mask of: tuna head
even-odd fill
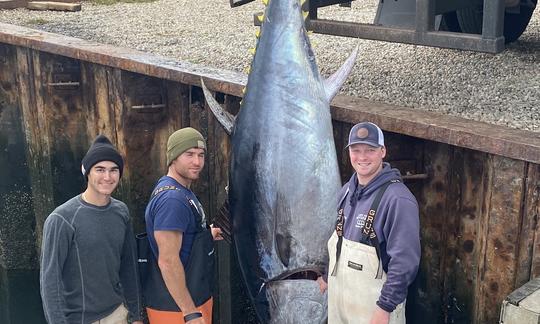
[[[304,17],[298,0],[271,0],[266,9],[259,39],[240,112],[236,118],[222,109],[202,83],[206,98],[212,111],[232,136],[229,202],[234,241],[242,274],[258,316],[262,323],[323,323],[326,317],[327,303],[326,294],[321,294],[315,280],[327,266],[328,258],[326,244],[334,228],[336,217],[336,197],[340,184],[329,104],[350,71],[356,56],[356,50],[340,70],[324,82],[320,76],[304,25]]]

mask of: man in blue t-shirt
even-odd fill
[[[167,145],[167,157],[168,173],[159,180],[153,192],[145,214],[146,226],[150,245],[156,259],[167,292],[163,292],[170,301],[169,305],[161,304],[147,307],[148,316],[151,324],[172,323],[211,323],[212,315],[212,300],[211,295],[200,300],[200,289],[212,290],[205,283],[200,284],[201,280],[191,280],[191,273],[197,276],[206,271],[207,275],[202,277],[203,282],[211,279],[213,268],[206,259],[213,258],[213,247],[211,241],[222,239],[220,229],[208,225],[202,206],[190,188],[192,182],[198,179],[203,168],[206,147],[204,137],[196,130],[190,127],[177,130],[169,137]],[[203,241],[210,241],[210,251],[206,250]]]

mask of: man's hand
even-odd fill
[[[220,228],[216,227],[212,224],[210,226],[212,236],[215,241],[222,240],[224,240],[223,239],[222,235],[221,237],[222,231]]]
[[[378,306],[376,306],[376,308],[371,318],[370,324],[388,324],[390,319],[390,313],[382,309]]]
[[[327,290],[328,286],[327,282],[321,277],[323,276],[319,276],[316,280],[319,285],[319,286],[321,293],[323,293]]]
[[[133,324],[143,324],[143,321],[135,321],[133,322],[131,323]]]

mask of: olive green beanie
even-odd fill
[[[191,148],[200,148],[206,150],[206,146],[204,138],[200,132],[191,127],[187,127],[178,130],[171,134],[168,139],[167,146],[167,163],[168,167],[179,155]]]

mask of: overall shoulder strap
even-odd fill
[[[375,232],[373,228],[373,223],[374,219],[381,200],[386,190],[390,184],[400,182],[400,180],[391,180],[382,185],[378,191],[376,196],[370,208],[363,231],[362,236],[362,242],[365,236],[370,236],[377,253],[380,260],[380,249],[377,238]],[[336,261],[331,275],[335,276],[337,269],[337,265],[341,252],[342,243],[343,237],[344,215],[344,209],[345,199],[349,191],[347,190],[344,196],[340,201],[338,212],[338,219],[336,225],[336,233],[338,237],[336,248]]]
[[[336,247],[336,261],[331,275],[334,277],[337,269],[337,262],[339,259],[341,252],[342,243],[343,237],[344,213],[344,209],[346,198],[347,197],[349,192],[349,188],[347,188],[344,195],[342,197],[339,202],[338,206],[338,215],[336,224],[336,228],[335,228],[338,239]]]
[[[383,267],[381,261],[381,255],[379,242],[374,229],[373,224],[379,206],[382,198],[387,188],[393,183],[398,183],[402,181],[395,179],[384,184],[379,190],[371,206],[366,219],[362,233],[362,237],[361,241],[365,242],[367,241],[371,241],[371,245],[375,248],[377,256],[379,260],[379,265],[376,276],[376,279],[382,279],[383,273]]]
[[[176,190],[181,191],[181,189],[173,185],[166,185],[161,187],[160,187],[154,190],[151,196],[151,200],[152,199],[159,194],[164,191],[171,190]]]
[[[373,227],[373,223],[375,219],[376,213],[379,206],[382,198],[385,192],[389,185],[393,183],[397,183],[402,182],[396,178],[395,180],[391,180],[382,185],[378,191],[376,196],[368,212],[362,233],[363,235],[363,239],[368,236],[372,239],[377,237]]]
[[[195,202],[186,194],[184,194],[184,197],[190,206],[191,209],[195,217],[196,224],[200,224],[202,220],[202,216],[201,214],[196,206]],[[154,190],[151,196],[151,200],[155,198],[156,196],[165,191],[172,190],[176,190],[181,191],[183,190],[173,185],[165,185]]]

